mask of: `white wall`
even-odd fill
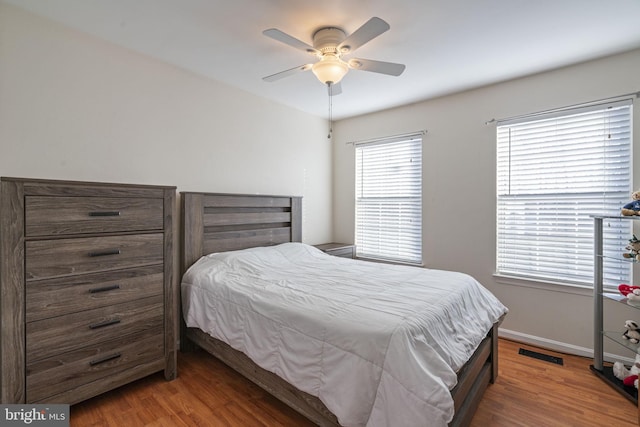
[[[326,121],[233,88],[80,33],[0,2],[0,176],[173,185],[181,191],[237,192],[303,196],[303,240],[310,244],[328,242],[331,236],[331,146],[326,137]]]
[[[640,90],[640,49],[628,53],[399,108],[341,121],[334,126],[334,240],[352,242],[354,237],[354,149],[347,142],[405,133],[424,129],[428,131],[423,143],[423,247],[425,264],[431,268],[463,271],[474,276],[493,292],[511,309],[503,325],[503,335],[577,353],[586,353],[593,348],[592,297],[590,291],[563,292],[552,286],[542,289],[498,282],[493,275],[495,270],[496,200],[495,182],[496,170],[495,126],[484,123],[493,118],[504,118],[606,98]],[[623,330],[625,318],[640,320],[640,311],[619,304],[605,306],[608,330]],[[640,176],[637,172],[640,164],[640,106],[636,99],[634,150],[635,188],[640,188]],[[616,345],[606,347],[606,351],[620,352]]]

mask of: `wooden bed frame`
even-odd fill
[[[301,241],[302,211],[301,197],[181,192],[182,218],[181,275],[204,254]],[[182,318],[181,342],[183,351],[195,344],[216,357],[270,393],[320,426],[339,426],[337,419],[319,399],[297,389],[276,375],[259,367],[245,355],[196,328],[187,328]],[[458,384],[451,392],[454,400],[455,416],[449,426],[468,426],[489,383],[493,383],[498,375],[498,322],[493,326],[472,357],[458,373]]]

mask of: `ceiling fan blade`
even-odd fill
[[[385,74],[394,76],[398,76],[402,74],[406,67],[404,64],[393,63],[389,62],[378,61],[366,59],[355,58],[348,61],[348,64],[350,68],[357,70],[367,71]]]
[[[312,54],[317,54],[320,52],[308,44],[275,28],[271,28],[263,31],[263,34],[266,36],[295,48],[306,52]]]
[[[377,17],[373,17],[345,39],[338,47],[338,51],[342,51],[344,53],[351,52],[390,29],[389,24],[383,20]]]
[[[342,93],[341,83],[339,81],[338,83],[329,85],[328,88],[329,97],[330,96],[334,96],[338,95]]]
[[[309,70],[312,66],[312,64],[306,64],[286,70],[264,77],[262,78],[266,82],[273,82],[289,76],[297,73]]]

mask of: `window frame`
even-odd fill
[[[354,143],[355,153],[355,199],[354,238],[356,245],[356,257],[384,262],[418,265],[422,265],[422,178],[423,132]],[[367,164],[367,168],[374,168],[379,175],[367,184],[362,170],[364,159],[362,155],[365,151],[375,158]],[[410,164],[394,165],[403,175],[392,175],[388,162],[391,158],[397,160],[406,159]],[[376,231],[366,230],[365,217],[371,219],[370,226],[374,227],[373,223],[384,224]],[[390,225],[381,218],[391,219],[391,216],[400,220]],[[388,154],[383,164],[378,156],[385,150]],[[401,150],[406,150],[409,157],[404,157]],[[398,179],[386,181],[389,177]],[[377,242],[372,241],[377,234]]]
[[[500,156],[505,152],[501,145],[500,132],[502,128],[525,126],[533,126],[537,122],[541,123],[552,120],[562,121],[577,115],[602,112],[605,117],[611,108],[626,109],[628,135],[624,143],[629,155],[625,166],[621,170],[626,168],[625,195],[623,200],[621,188],[614,192],[619,196],[615,203],[624,204],[631,193],[633,165],[632,159],[633,143],[633,103],[631,99],[615,101],[598,103],[586,106],[577,106],[554,111],[523,116],[513,119],[498,121],[496,131],[496,253],[495,276],[503,282],[518,284],[526,282],[539,284],[544,283],[559,286],[591,288],[593,284],[593,220],[589,215],[619,214],[621,206],[614,206],[607,202],[603,194],[602,210],[581,213],[580,223],[583,227],[588,220],[591,231],[588,236],[591,248],[590,253],[581,255],[584,259],[584,263],[590,266],[589,276],[570,279],[566,274],[564,278],[557,275],[527,274],[527,269],[503,268],[506,249],[505,242],[510,241],[501,237],[507,227],[504,217],[505,207],[500,205],[509,197],[518,200],[527,199],[527,193],[505,195],[502,181],[504,161]],[[623,239],[622,235],[630,237],[633,233],[632,228],[621,224],[630,222],[620,221],[618,236],[612,237],[609,252],[615,249]],[[631,280],[631,265],[620,260],[615,274],[621,274],[622,280]],[[613,289],[617,280],[607,278],[606,289]],[[608,166],[602,166],[604,176],[610,178]],[[573,194],[580,198],[580,192],[561,192],[562,195]],[[509,180],[515,174],[510,168],[506,173]],[[624,245],[618,249],[621,254],[624,250]],[[607,143],[605,139],[602,145],[605,150]],[[510,145],[508,151],[510,157],[512,148]],[[513,167],[509,156],[509,168]],[[599,186],[606,190],[607,184]],[[576,242],[578,238],[573,238],[572,242]],[[522,260],[526,259],[526,255],[522,255]],[[547,198],[553,197],[553,192]]]

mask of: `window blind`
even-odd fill
[[[422,263],[422,137],[418,135],[403,138],[356,144],[356,252],[359,257],[414,263]]]
[[[593,285],[593,220],[589,214],[619,215],[622,206],[630,200],[631,184],[631,101],[614,103],[564,111],[497,125],[497,273],[558,282]],[[604,286],[612,287],[625,282],[630,284],[631,265],[620,259],[632,234],[630,221],[611,220],[607,225],[604,240],[604,254],[612,258],[605,263]]]

